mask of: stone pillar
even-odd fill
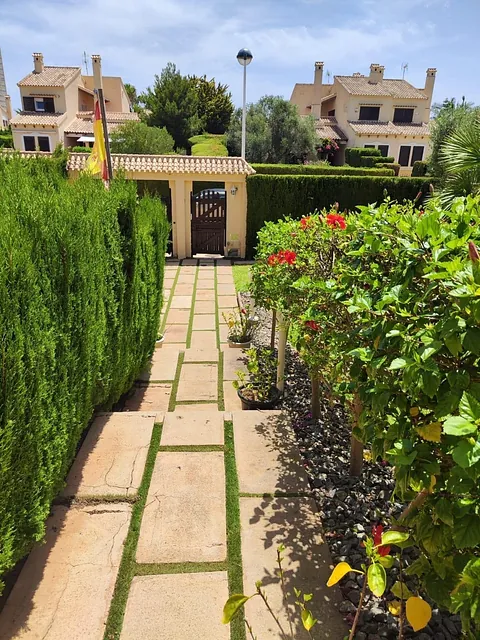
[[[227,207],[226,236],[227,243],[239,244],[239,256],[245,258],[246,235],[247,213],[247,202],[246,183],[245,176],[237,176],[233,181],[225,181]]]
[[[187,257],[191,257],[192,255],[191,221],[191,195],[193,191],[193,180],[184,180],[184,210],[185,232],[185,252]]]
[[[172,219],[173,253],[174,256],[181,259],[186,257],[185,248],[185,235],[184,212],[184,183],[182,179],[178,177],[173,179],[169,180],[169,185],[171,193]]]

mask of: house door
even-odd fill
[[[213,189],[211,190],[205,190],[191,196],[191,221],[192,255],[203,253],[219,254],[223,255],[226,241],[226,193],[224,189]]]

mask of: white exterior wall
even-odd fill
[[[36,144],[38,144],[37,139],[39,136],[44,137],[49,137],[50,141],[50,148],[52,152],[58,143],[63,140],[63,134],[60,140],[58,129],[52,128],[37,126],[38,127],[16,128],[12,128],[13,141],[15,150],[25,151],[24,140],[24,136],[34,136]]]

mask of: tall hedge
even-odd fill
[[[381,152],[377,148],[371,147],[362,147],[358,148],[352,147],[348,147],[345,151],[345,155],[346,163],[351,166],[358,167],[362,165],[362,158],[367,157],[378,157],[381,162]]]
[[[393,176],[394,172],[388,168],[378,168],[371,169],[347,166],[333,166],[325,164],[315,165],[303,165],[299,164],[295,165],[287,164],[257,164],[255,163],[251,165],[258,174],[285,175],[362,175]]]
[[[423,178],[405,178],[358,176],[317,176],[257,175],[247,177],[248,210],[247,215],[247,239],[246,244],[248,257],[252,257],[257,241],[257,233],[266,221],[276,221],[287,215],[298,219],[317,209],[327,208],[338,201],[341,210],[354,210],[357,206],[382,201],[387,194],[394,200],[414,200],[419,191],[427,193],[430,180]]]
[[[165,249],[168,229],[163,207],[159,201],[148,198],[137,200],[135,184],[115,179],[107,192],[99,180],[87,177],[69,183],[59,171],[46,169],[46,160],[29,159],[27,164],[14,156],[0,161],[0,576],[28,552],[33,542],[42,538],[51,502],[60,488],[73,457],[82,432],[88,424],[96,407],[109,408],[132,384],[152,353],[160,318]]]

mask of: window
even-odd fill
[[[411,164],[413,167],[414,162],[423,160],[424,148],[423,146],[414,146],[412,151]]]
[[[365,143],[364,148],[375,148],[375,145],[373,144],[366,144]]]
[[[378,148],[381,153],[381,155],[384,157],[388,157],[389,145],[378,145]]]
[[[398,161],[401,166],[408,166],[409,164],[410,154],[411,150],[411,146],[401,146],[400,148],[399,155],[399,159]]]
[[[335,109],[331,109],[333,110],[328,111],[328,116],[335,116]]]
[[[359,119],[360,120],[378,121],[379,117],[380,107],[370,106],[360,106]]]
[[[23,97],[23,102],[24,110],[27,111],[35,111],[35,102],[33,97]]]
[[[32,111],[50,113],[54,113],[55,111],[54,99],[50,97],[40,98],[28,97],[23,98],[24,111]]]
[[[40,151],[45,151],[50,152],[50,141],[48,136],[39,136],[38,139],[38,146]]]
[[[393,121],[396,122],[411,123],[413,120],[414,108],[394,108],[394,117]]]
[[[27,151],[35,151],[35,140],[34,136],[25,136],[23,137],[24,143],[24,150]]]

